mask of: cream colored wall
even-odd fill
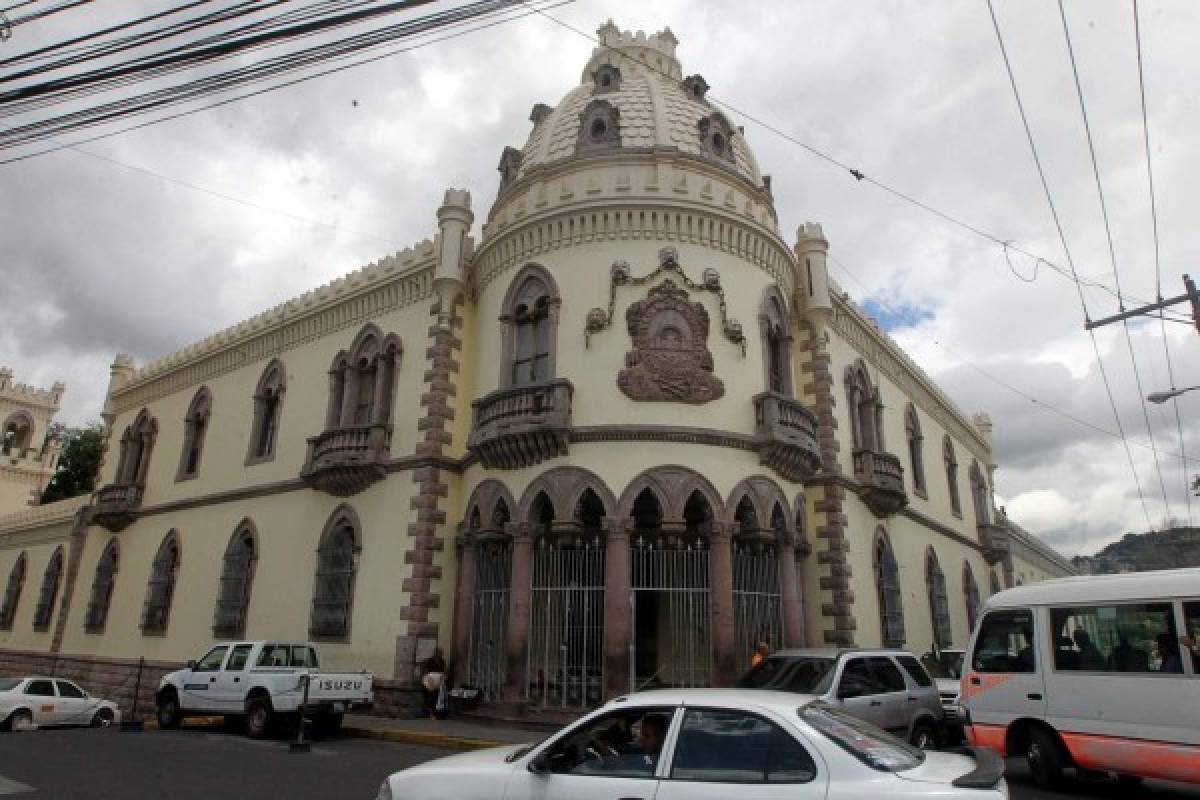
[[[22,402],[18,399],[0,394],[0,427],[4,424],[10,415],[20,411],[25,411],[33,418],[34,424],[30,439],[30,448],[41,450],[46,432],[57,410],[38,405]]]
[[[49,650],[65,581],[71,522],[67,521],[31,532],[13,535],[0,535],[0,601],[6,588],[13,568],[21,553],[27,557],[25,579],[12,630],[0,630],[0,649]],[[40,595],[46,568],[56,548],[63,547],[63,571],[49,630],[42,632],[33,631],[33,619]],[[20,541],[31,539],[30,533],[35,541],[28,543]]]
[[[117,657],[145,656],[149,660],[182,661],[197,656],[213,641],[212,624],[223,556],[231,535],[244,517],[252,520],[257,528],[259,549],[245,637],[307,640],[316,570],[316,551],[325,523],[342,501],[320,492],[304,489],[276,495],[145,517],[116,535],[97,527],[89,528],[62,651]],[[320,643],[324,666],[337,669],[370,669],[379,677],[392,677],[396,638],[403,630],[398,611],[406,604],[401,585],[413,486],[410,473],[396,473],[347,501],[362,521],[362,547],[356,579],[351,636],[349,643]],[[165,636],[143,636],[139,627],[152,561],[165,535],[173,528],[179,532],[182,557]],[[98,558],[112,537],[119,541],[119,567],[105,630],[98,635],[85,632],[84,621]]]
[[[212,395],[212,411],[197,478],[179,482],[175,480],[181,456],[185,432],[184,417],[200,385],[191,386],[154,401],[147,406],[158,421],[159,431],[153,452],[143,507],[199,495],[297,478],[306,457],[306,438],[324,431],[329,392],[328,370],[337,352],[349,348],[366,321],[358,321],[333,334],[279,354],[286,368],[287,380],[274,461],[244,467],[253,423],[253,396],[260,377],[271,359],[265,359],[205,382]],[[406,348],[397,375],[393,411],[392,454],[397,457],[412,454],[418,435],[415,423],[421,413],[419,401],[422,392],[429,321],[428,304],[422,301],[372,319],[385,334],[396,333]],[[113,481],[120,453],[120,436],[141,410],[141,406],[123,411],[116,418],[102,470],[102,485]]]
[[[18,511],[29,507],[31,497],[37,481],[37,475],[21,470],[15,470],[5,469],[0,465],[0,514]]]

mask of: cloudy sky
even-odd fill
[[[668,24],[678,37],[685,74],[703,73],[716,100],[730,104],[773,187],[785,239],[805,220],[821,221],[831,242],[834,279],[875,313],[892,334],[967,412],[986,410],[994,420],[998,493],[1014,518],[1068,554],[1091,551],[1129,531],[1189,516],[1173,405],[1148,406],[1158,467],[1132,372],[1131,346],[1145,393],[1170,387],[1163,337],[1158,321],[1106,327],[1095,334],[1134,465],[1119,438],[1073,282],[849,175],[747,117],[753,117],[959,219],[1063,266],[1067,264],[1025,140],[985,0],[723,2],[578,0],[547,13],[590,33],[611,16],[621,28],[655,31]],[[534,103],[555,104],[576,82],[594,43],[537,14],[242,102],[0,168],[1,270],[0,357],[24,382],[69,384],[60,418],[72,424],[98,417],[112,354],[124,350],[142,363],[433,233],[440,195],[447,186],[470,188],[481,218],[498,185],[496,166],[503,146],[524,144]],[[1131,298],[1154,299],[1155,264],[1130,2],[1067,0],[1066,8],[1106,197],[1121,288]],[[1050,0],[996,0],[998,18],[1070,249],[1081,275],[1110,286],[1116,283],[1058,9]],[[1142,0],[1140,9],[1164,296],[1180,294],[1182,272],[1199,271],[1200,235],[1186,198],[1200,177],[1197,40],[1200,6],[1190,0]],[[68,12],[15,28],[0,57],[176,3],[124,3]],[[1200,384],[1195,328],[1165,323],[1177,386]],[[1179,399],[1186,452],[1200,460],[1199,391]],[[1113,295],[1091,288],[1083,293],[1093,318],[1117,311]],[[2,150],[0,159],[30,151]]]

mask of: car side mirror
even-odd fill
[[[189,660],[187,663],[187,669],[192,670],[196,669],[197,663],[195,660]]]
[[[546,774],[549,770],[549,760],[544,752],[534,757],[530,762],[528,766],[529,771],[538,774]]]

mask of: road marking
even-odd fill
[[[0,775],[0,795],[9,795],[35,791],[34,787],[5,778],[3,775]]]

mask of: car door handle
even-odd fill
[[[1043,695],[1040,693],[1027,693],[1027,698],[1031,700],[1035,700],[1039,701],[1043,699]]]
[[[872,701],[868,704],[872,707],[877,707],[882,705],[881,701],[875,700]]]

